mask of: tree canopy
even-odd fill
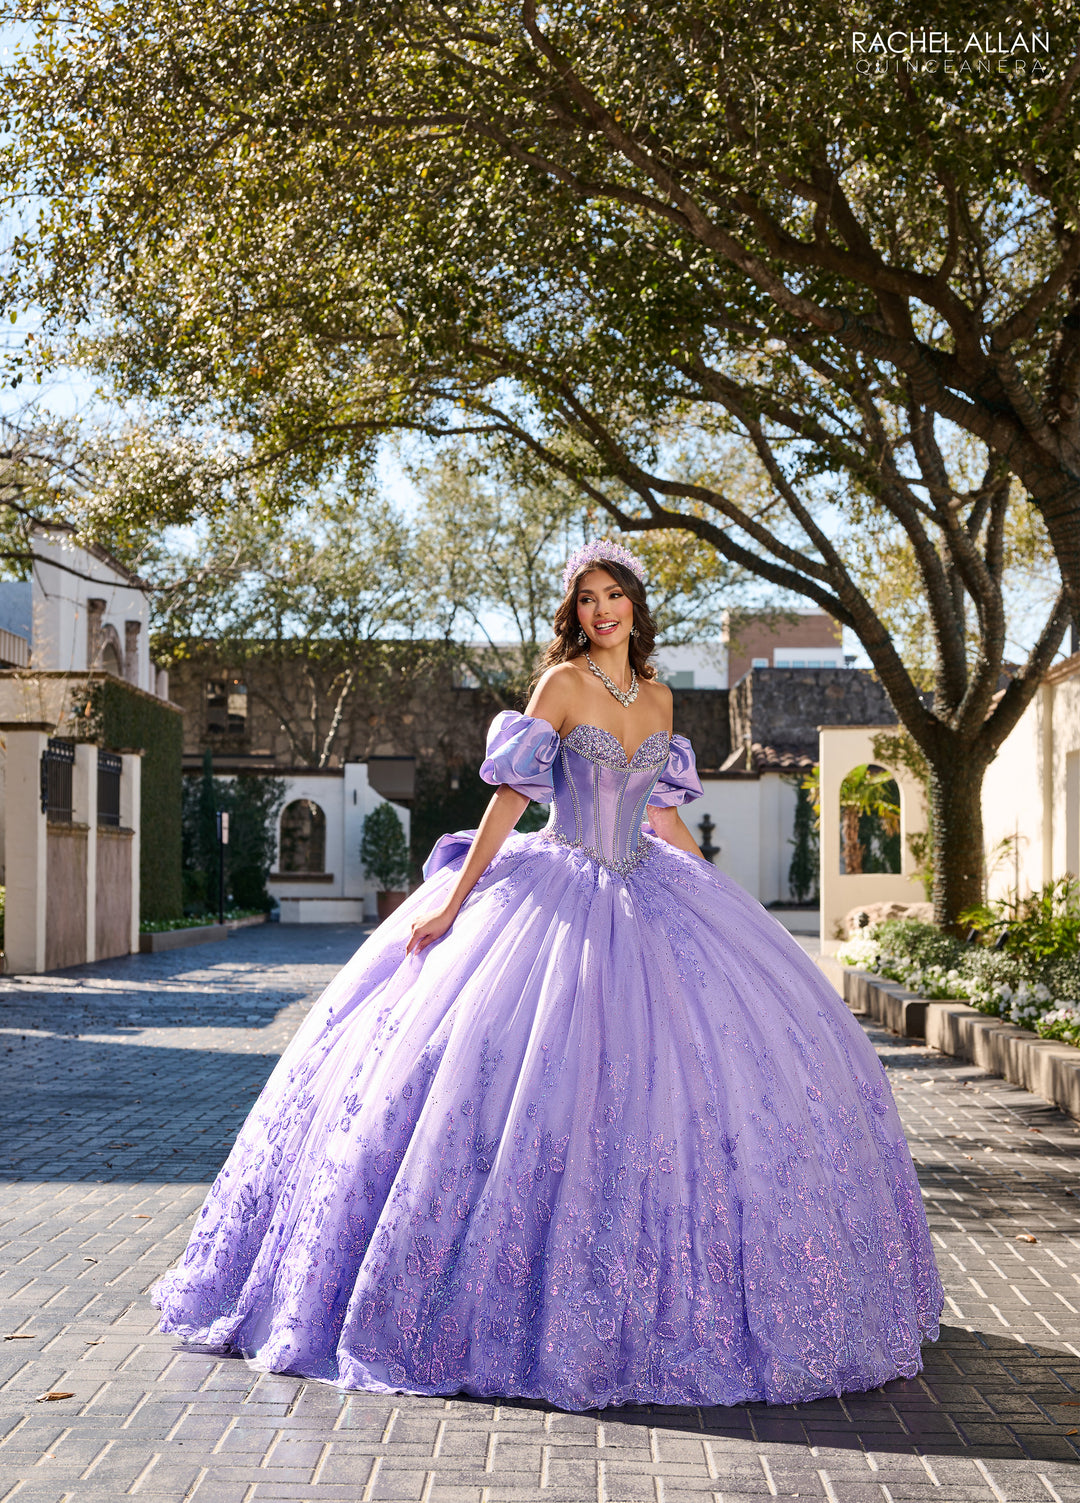
[[[359,475],[380,435],[401,428],[482,435],[521,465],[559,472],[627,532],[687,530],[731,563],[812,602],[855,630],[933,773],[935,829],[954,855],[939,866],[938,913],[950,917],[977,897],[982,857],[976,810],[980,773],[1025,706],[1080,600],[1080,121],[1074,5],[940,4],[934,15],[951,53],[930,57],[911,36],[856,55],[852,33],[873,34],[867,6],[620,0],[601,6],[413,1],[270,7],[122,2],[42,15],[23,66],[4,80],[18,144],[10,157],[11,188],[46,205],[13,246],[8,292],[47,310],[43,335],[25,362],[73,355],[103,372],[117,392],[170,415],[165,440],[123,450],[120,491],[174,518],[243,468],[274,500],[326,473]],[[1002,698],[1004,545],[1011,508],[1035,507],[1066,584]],[[916,571],[934,649],[934,704],[904,662],[855,560],[837,543],[838,519],[898,547]],[[208,430],[224,437],[212,453],[196,439]]]

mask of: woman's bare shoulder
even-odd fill
[[[664,715],[670,724],[673,711],[673,695],[669,686],[657,679],[650,680],[639,680],[641,690],[646,702],[658,712]]]
[[[566,718],[570,704],[580,683],[580,670],[571,662],[564,662],[547,669],[538,681],[530,698],[526,713],[534,717],[547,719],[557,730]]]

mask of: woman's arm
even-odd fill
[[[449,929],[467,896],[502,846],[530,801],[526,796],[505,785],[500,785],[489,802],[469,854],[454,886],[441,908],[414,921],[406,953],[419,952]]]
[[[683,822],[676,808],[650,804],[647,809],[647,817],[650,825],[660,839],[678,848],[703,859],[700,849]]]
[[[500,849],[529,803],[529,798],[507,785],[500,785],[489,803],[468,856],[456,883],[441,908],[414,921],[406,953],[418,953],[448,930],[469,893]],[[525,712],[529,717],[546,720],[557,732],[564,720],[571,681],[568,675],[574,671],[560,664],[546,673],[538,683]]]

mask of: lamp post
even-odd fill
[[[228,811],[218,811],[216,817],[219,858],[219,905],[219,925],[224,923],[225,863],[225,849],[229,843],[229,821],[230,817]]]

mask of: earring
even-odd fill
[[[630,630],[629,635],[632,636],[636,633],[636,626],[631,626]]]
[[[578,640],[578,644],[584,646],[588,640],[587,636],[583,629],[579,629],[577,640]]]

